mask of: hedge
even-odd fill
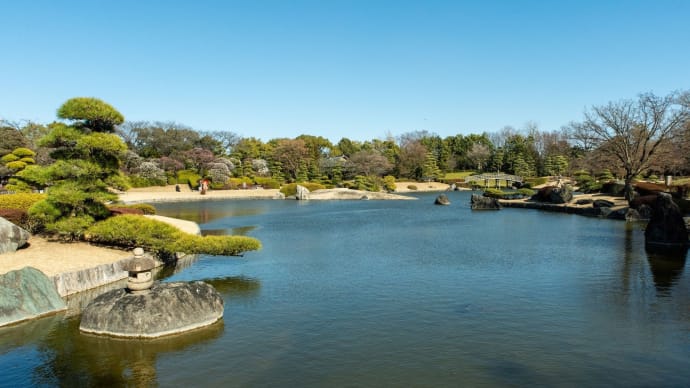
[[[14,209],[27,211],[32,205],[46,198],[46,194],[34,193],[17,193],[13,194],[6,194],[0,195],[0,209]]]

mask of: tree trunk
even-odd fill
[[[625,180],[624,191],[624,196],[626,200],[627,200],[629,204],[634,199],[635,195],[635,193],[632,184],[633,177],[631,175],[630,177],[626,176]]]

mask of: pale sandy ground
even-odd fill
[[[0,254],[0,274],[19,269],[28,266],[38,269],[48,276],[71,272],[100,265],[113,263],[132,256],[132,252],[101,247],[82,242],[72,243],[66,243],[50,242],[43,238],[33,235],[29,240],[29,246],[12,253]]]
[[[405,181],[396,182],[396,188],[395,193],[427,192],[440,192],[445,191],[450,189],[450,185],[444,183],[438,182],[419,182]],[[416,186],[416,189],[411,189],[407,186]],[[464,188],[459,188],[462,190]]]
[[[131,189],[124,193],[119,194],[119,199],[125,203],[150,203],[163,202],[202,201],[228,199],[275,199],[280,195],[278,189],[258,189],[236,190],[209,190],[206,194],[202,195],[196,191],[190,191],[187,187],[180,192],[175,192],[175,185],[167,186],[145,188]]]

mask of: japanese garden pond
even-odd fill
[[[435,194],[416,194],[418,201],[262,201],[242,200],[157,204],[158,214],[199,222],[205,234],[244,234],[261,239],[264,249],[236,258],[200,256],[193,262],[162,274],[162,281],[206,280],[222,294],[226,306],[223,320],[209,327],[183,335],[151,340],[124,340],[79,334],[79,314],[61,314],[0,330],[0,386],[55,385],[266,386],[595,386],[686,386],[690,380],[690,277],[685,270],[686,254],[671,258],[645,252],[643,227],[639,224],[530,210],[470,211],[468,192],[450,192],[451,206],[433,206]]]

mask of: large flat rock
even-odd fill
[[[132,293],[122,288],[107,292],[97,297],[87,306],[82,315],[80,330],[89,333],[121,337],[152,338],[185,332],[212,324],[223,317],[223,300],[219,293],[207,283],[197,281],[193,282],[155,283],[148,293]]]

